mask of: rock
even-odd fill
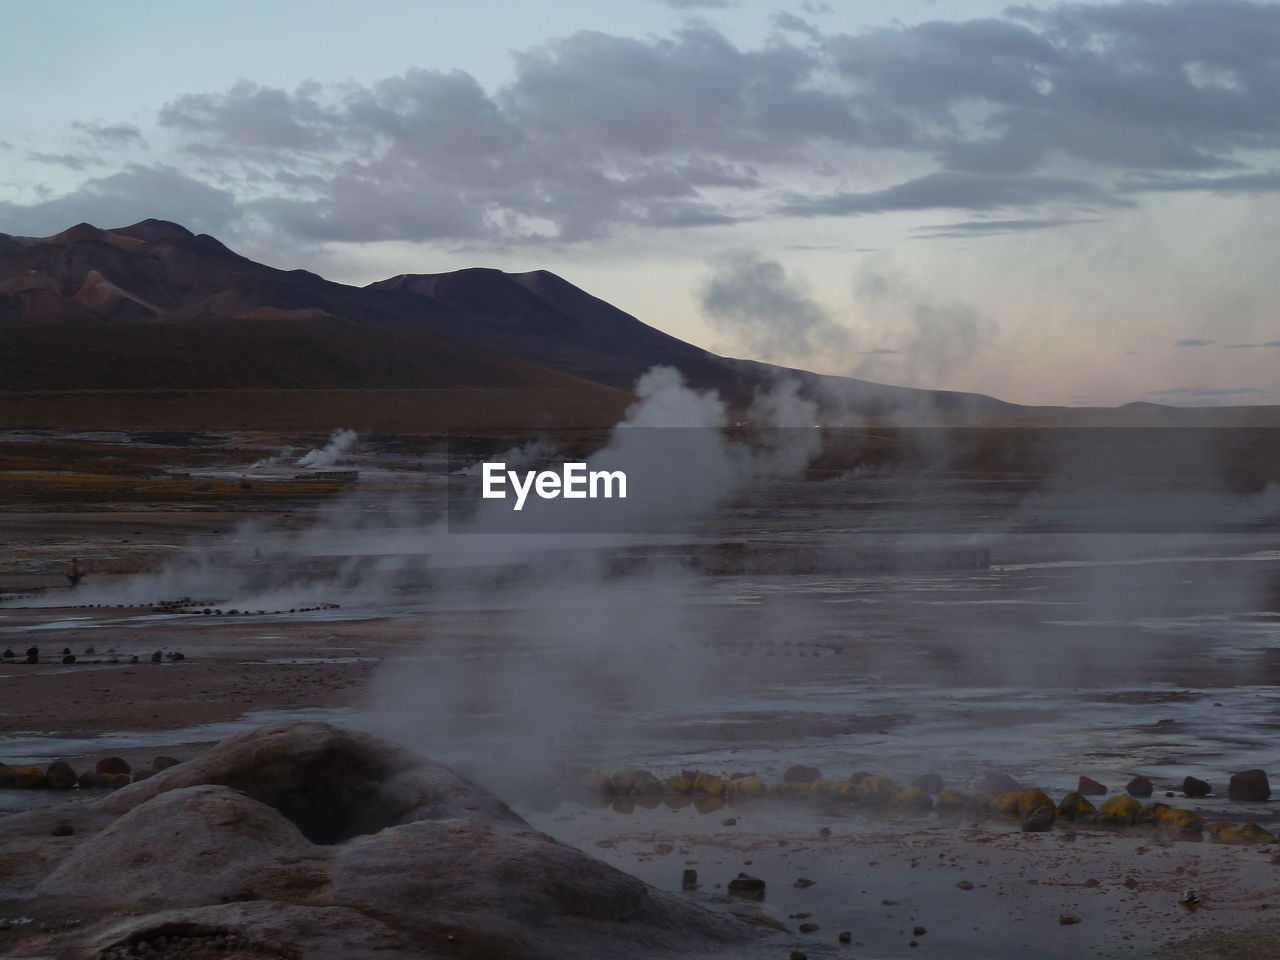
[[[74,825],[68,820],[62,820],[57,823],[51,831],[51,836],[60,837],[72,836],[75,832]]]
[[[637,771],[630,767],[626,767],[611,775],[610,780],[612,792],[618,795],[626,795],[632,792],[637,776]]]
[[[765,896],[766,885],[764,880],[744,873],[739,873],[736,878],[728,882],[728,891],[731,895],[754,900],[763,900]]]
[[[1253,822],[1240,826],[1227,822],[1217,821],[1208,824],[1208,831],[1212,842],[1243,845],[1261,843],[1271,843],[1276,842],[1276,836]]]
[[[821,772],[819,768],[811,766],[801,765],[793,765],[786,770],[783,777],[783,783],[811,783],[821,777]]]
[[[938,794],[935,804],[935,808],[939,814],[958,814],[969,808],[972,804],[972,798],[946,787]]]
[[[1253,769],[1231,775],[1229,786],[1229,799],[1233,801],[1257,802],[1269,800],[1271,795],[1267,774],[1262,769]]]
[[[1080,916],[1065,914],[1059,915],[1059,925],[1072,925],[1079,924],[1081,920]]]
[[[1082,796],[1105,795],[1107,792],[1107,788],[1099,782],[1087,776],[1081,775],[1078,779],[1078,786],[1075,792]]]
[[[979,792],[991,796],[998,796],[1002,794],[1019,791],[1023,789],[1018,782],[1006,774],[989,770],[982,777],[978,788]]]
[[[724,794],[725,788],[724,780],[705,772],[700,772],[694,780],[693,792],[713,796],[719,796]]]
[[[1109,798],[1098,807],[1095,822],[1100,824],[1121,825],[1130,825],[1134,823],[1141,809],[1141,804],[1133,797],[1126,795],[1120,795]]]
[[[15,783],[16,772],[13,767],[0,763],[0,788],[12,788]]]
[[[921,788],[912,786],[900,789],[893,794],[890,803],[892,807],[899,810],[922,813],[930,811],[933,806],[933,801],[929,794]]]
[[[131,773],[131,766],[122,758],[113,756],[104,758],[98,761],[95,767],[95,772],[102,774],[127,774]]]
[[[800,877],[792,885],[793,887],[803,889],[815,885],[816,881],[804,877]]]
[[[1024,818],[1035,810],[1041,808],[1056,809],[1052,800],[1043,791],[1036,789],[1026,789],[1002,794],[992,802],[992,810],[1000,815]]]
[[[959,889],[967,891],[972,890],[976,887],[971,881],[965,880],[960,880],[954,885]]]
[[[663,785],[664,793],[674,796],[686,795],[692,792],[693,788],[693,781],[681,775],[677,775],[668,778],[663,781]]]
[[[737,803],[745,800],[756,799],[766,796],[767,786],[763,779],[754,775],[731,779],[726,787],[726,798],[731,803]]]
[[[1212,793],[1212,787],[1210,783],[1188,775],[1184,780],[1182,789],[1185,796],[1191,798],[1196,798],[1208,796]]]
[[[1071,792],[1066,795],[1057,807],[1057,816],[1065,820],[1087,819],[1096,812],[1095,806],[1079,792]]]
[[[1157,812],[1157,825],[1183,836],[1199,838],[1205,827],[1204,819],[1193,811],[1168,807]]]
[[[57,760],[50,764],[45,772],[46,785],[53,789],[63,790],[72,788],[76,785],[78,778],[76,773],[69,764],[61,760]]]
[[[852,943],[852,935],[851,931],[843,931],[838,934],[837,939],[840,944],[848,944]]]
[[[14,768],[13,786],[20,788],[39,788],[45,785],[45,773],[40,767],[33,765],[24,765]]]
[[[638,796],[648,796],[652,797],[661,796],[664,791],[663,783],[658,778],[647,772],[640,772],[633,781],[632,792]]]
[[[918,788],[931,795],[937,795],[941,793],[944,788],[944,782],[942,776],[936,773],[930,773],[921,776],[912,781],[911,786]]]
[[[914,926],[913,929],[913,936],[919,937],[927,934],[927,928],[920,926]]]
[[[1166,804],[1158,802],[1151,802],[1142,806],[1139,812],[1135,818],[1135,823],[1145,825],[1157,825],[1162,822],[1162,818],[1166,811],[1172,809]]]
[[[798,950],[793,950],[789,955],[789,960],[808,960],[808,955]]]
[[[728,827],[736,826],[738,821],[733,817],[729,817],[721,820],[721,825]]]
[[[79,775],[77,782],[80,789],[92,789],[104,787],[105,783],[101,779],[102,775],[98,774],[94,771],[85,771]]]
[[[75,664],[77,660],[76,656],[72,654],[67,654],[62,656],[61,663],[65,665]]]
[[[1052,805],[1048,806],[1039,806],[1034,808],[1022,817],[1021,832],[1046,832],[1052,829],[1056,818],[1056,809]]]
[[[119,773],[104,773],[96,775],[100,784],[108,789],[117,790],[129,785],[131,779],[129,774]]]
[[[855,793],[860,802],[869,806],[887,806],[898,791],[897,785],[890,777],[880,776],[867,776],[857,783]]]
[[[697,889],[699,885],[697,871],[692,869],[684,869],[682,875],[682,890],[689,891]]]
[[[820,928],[818,924],[810,922],[805,922],[798,925],[798,930],[802,933],[812,933],[818,931]]]
[[[1151,780],[1147,777],[1143,775],[1136,775],[1126,786],[1125,790],[1130,796],[1143,798],[1151,796],[1153,791],[1153,785]]]
[[[164,770],[177,765],[183,761],[176,758],[161,755],[154,758],[152,764],[152,769],[157,772]]]
[[[585,796],[600,797],[607,797],[611,795],[612,787],[610,777],[600,772],[589,772],[581,776],[576,785],[578,792]]]

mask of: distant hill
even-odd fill
[[[173,222],[146,220],[130,226],[105,230],[83,223],[46,239],[0,235],[0,392],[48,394],[69,391],[421,391],[427,408],[445,392],[485,392],[486,422],[607,424],[617,420],[639,375],[656,364],[674,365],[694,387],[717,390],[738,409],[782,371],[798,378],[806,392],[822,403],[825,417],[851,423],[863,418],[928,422],[1029,424],[1047,419],[1079,420],[1082,411],[1020,407],[982,395],[895,387],[721,357],[664,333],[547,271],[512,274],[481,267],[440,274],[401,275],[360,288],[335,283],[304,270],[283,271],[243,258],[209,235],[196,235]],[[1135,418],[1147,424],[1184,420],[1182,411],[1157,408],[1098,412],[1103,420]],[[453,395],[436,412],[465,410],[468,403]],[[403,425],[404,399],[395,402],[396,422]]]

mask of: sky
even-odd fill
[[[287,269],[302,267],[348,284],[474,266],[550,270],[657,327],[720,353],[902,385],[968,390],[1029,404],[1110,405],[1139,401],[1189,405],[1280,403],[1280,285],[1275,235],[1280,219],[1280,3],[1245,0],[990,3],[979,0],[865,2],[693,0],[395,2],[138,0],[123,7],[47,0],[9,6],[0,46],[0,233],[47,237],[83,220],[107,228],[157,216],[215,236],[246,256]]]

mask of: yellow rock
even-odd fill
[[[658,795],[637,795],[633,798],[636,806],[646,809],[655,809],[663,803],[663,798]]]
[[[614,773],[610,778],[612,793],[619,795],[626,795],[631,792],[635,783],[637,776],[637,771],[628,766]]]
[[[856,785],[848,781],[837,781],[832,783],[827,793],[831,798],[843,801],[851,801],[857,798],[857,794]]]
[[[1276,842],[1277,838],[1273,833],[1261,827],[1255,823],[1250,822],[1240,827],[1238,832],[1244,843],[1271,843]]]
[[[1205,828],[1204,820],[1200,815],[1191,810],[1169,807],[1157,811],[1157,825],[1185,834],[1193,834],[1198,837]]]
[[[605,774],[598,772],[590,772],[583,775],[579,782],[579,786],[584,793],[597,796],[609,796],[612,791],[610,778]]]
[[[891,799],[891,806],[897,809],[918,812],[926,812],[932,809],[933,801],[930,795],[921,788],[912,786],[898,790]]]
[[[870,776],[861,780],[856,784],[858,797],[864,803],[871,806],[886,806],[898,791],[897,785],[891,778],[882,776]]]
[[[100,775],[103,785],[110,789],[118,789],[127,785],[131,782],[130,774],[126,773],[105,773]]]
[[[621,814],[634,814],[636,806],[634,799],[629,796],[613,796],[611,806],[614,812]]]
[[[1018,816],[1019,812],[1021,791],[1011,791],[998,796],[991,801],[991,808],[993,812],[1005,816]]]
[[[1128,825],[1134,823],[1142,808],[1138,800],[1128,795],[1119,795],[1110,798],[1103,802],[1098,808],[1095,822],[1099,823],[1119,825]]]
[[[668,794],[662,798],[662,804],[673,810],[678,810],[689,806],[692,802],[692,797],[687,794],[676,795]]]
[[[1228,822],[1216,821],[1209,824],[1208,828],[1211,840],[1218,843],[1237,844],[1269,843],[1275,842],[1276,837],[1268,831],[1254,823],[1238,826]]]
[[[1077,792],[1069,792],[1057,806],[1057,815],[1063,819],[1072,820],[1094,814],[1097,808],[1084,796]]]
[[[14,786],[21,788],[34,788],[43,786],[45,782],[45,773],[39,766],[31,765],[25,765],[14,768]]]
[[[1018,792],[1018,803],[1017,814],[1025,816],[1034,810],[1040,808],[1056,809],[1054,802],[1046,793],[1038,789],[1027,789]]]
[[[636,796],[645,795],[651,796],[663,794],[665,785],[654,776],[646,772],[638,773],[633,782],[632,791]]]
[[[1149,802],[1142,807],[1135,820],[1135,823],[1145,825],[1161,823],[1161,812],[1171,809],[1167,804],[1156,802]]]
[[[694,792],[714,796],[723,795],[725,788],[724,781],[720,778],[704,772],[699,772],[693,786]]]
[[[767,786],[761,777],[755,776],[748,776],[735,779],[730,781],[726,789],[726,796],[730,803],[764,797],[767,793]]]
[[[693,782],[681,775],[676,775],[666,779],[663,783],[663,791],[668,795],[686,795],[692,792],[693,788]]]
[[[939,794],[935,803],[935,807],[939,813],[955,813],[967,809],[972,802],[970,798],[956,791],[944,788]]]
[[[15,772],[14,768],[4,764],[0,764],[0,788],[6,788],[14,786]]]

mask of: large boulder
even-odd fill
[[[1260,769],[1252,769],[1232,775],[1229,782],[1229,799],[1233,801],[1256,802],[1269,800],[1271,795],[1268,778],[1266,772]]]

